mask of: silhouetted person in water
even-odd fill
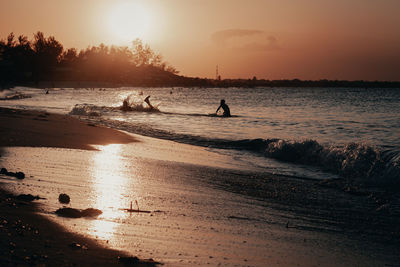
[[[147,103],[151,110],[152,110],[156,109],[151,105],[149,98],[150,98],[150,95],[146,97],[144,101],[145,102]]]
[[[224,109],[223,110],[223,116],[225,117],[229,117],[231,116],[230,111],[230,110],[227,104],[226,104],[224,99],[222,99],[220,103],[220,105],[217,109],[216,112],[217,114],[220,108]]]

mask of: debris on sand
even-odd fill
[[[34,196],[31,194],[21,194],[17,196],[16,199],[19,200],[23,201],[30,202],[34,200],[45,199],[43,198],[42,198],[37,195],[38,196]]]
[[[103,213],[102,212],[102,211],[98,209],[90,208],[83,210],[81,210],[73,208],[60,208],[55,212],[58,216],[72,218],[91,217],[95,217]]]
[[[25,178],[25,174],[22,172],[10,172],[5,168],[1,168],[0,173],[1,174],[3,174],[7,176],[16,177],[18,179],[23,179]]]
[[[139,207],[137,200],[135,200],[136,206],[137,204],[137,209],[133,209],[132,206],[132,202],[131,200],[130,207],[129,209],[119,209],[122,210],[132,213],[132,212],[143,213],[151,213],[151,211],[144,210],[140,210]]]
[[[88,248],[84,245],[82,245],[76,242],[73,242],[69,244],[69,247],[73,249],[78,249],[87,250]]]
[[[60,203],[64,204],[68,204],[70,203],[70,199],[69,195],[68,195],[64,193],[63,193],[59,195],[58,199]]]

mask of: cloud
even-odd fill
[[[267,35],[264,31],[251,29],[229,29],[216,32],[212,34],[211,39],[216,46],[230,49],[252,51],[266,51],[279,49],[279,46],[277,38],[273,36]]]
[[[227,30],[219,31],[214,33],[211,37],[211,38],[215,44],[219,45],[223,45],[230,39],[234,37],[252,36],[262,34],[265,32],[259,30],[255,30],[237,29],[229,29]]]

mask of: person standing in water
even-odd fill
[[[230,110],[227,104],[226,104],[224,99],[222,99],[220,103],[220,105],[217,109],[216,112],[217,114],[220,108],[224,109],[223,110],[223,116],[225,117],[229,117],[231,116],[230,111]]]

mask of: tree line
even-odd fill
[[[2,84],[11,83],[38,83],[42,81],[89,81],[125,84],[167,83],[176,79],[178,72],[175,68],[164,61],[161,55],[153,51],[149,45],[145,44],[139,39],[134,40],[131,47],[121,46],[107,46],[103,44],[89,47],[79,51],[75,48],[64,49],[63,45],[52,36],[47,37],[40,31],[34,34],[33,40],[29,40],[27,36],[22,35],[15,37],[14,33],[10,33],[5,40],[0,40],[0,80]]]
[[[52,36],[46,37],[41,31],[34,34],[33,40],[29,40],[27,36],[21,35],[17,37],[11,32],[5,39],[0,40],[0,88],[21,85],[38,86],[41,81],[51,82],[68,81],[76,83],[85,82],[106,83],[118,86],[124,85],[135,86],[187,86],[210,87],[352,87],[367,88],[372,87],[379,88],[390,87],[400,88],[400,82],[370,81],[317,80],[301,80],[297,79],[287,80],[270,80],[253,78],[249,79],[214,79],[180,76],[175,68],[164,61],[161,55],[153,51],[149,45],[145,44],[139,39],[134,40],[131,46],[107,46],[103,44],[86,48],[79,51],[75,48],[65,49],[63,45]]]
[[[251,79],[232,79],[216,80],[211,83],[218,87],[291,87],[296,88],[300,87],[315,88],[400,88],[400,82],[396,81],[376,81],[356,80],[352,81],[344,80],[327,80],[329,79],[313,80],[287,79],[277,80],[257,79],[255,76]]]

